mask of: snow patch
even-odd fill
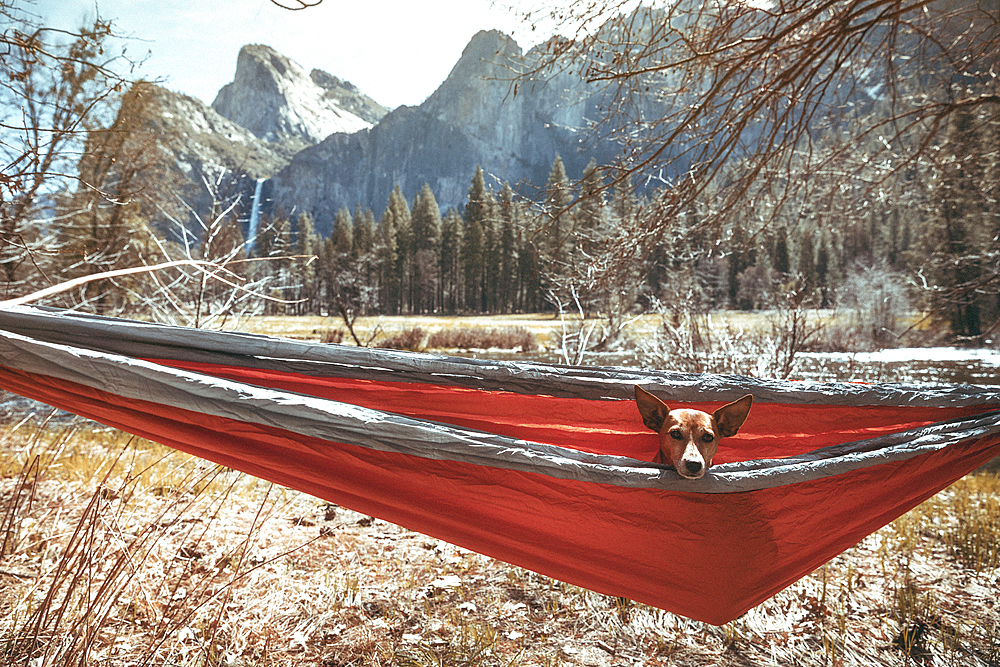
[[[852,360],[859,363],[888,363],[925,362],[970,362],[974,361],[989,365],[1000,367],[1000,351],[989,349],[977,348],[973,349],[949,347],[933,347],[929,348],[904,348],[886,349],[873,352],[855,353],[803,353],[804,357],[818,357],[844,361]]]

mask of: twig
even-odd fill
[[[130,275],[153,272],[180,266],[190,266],[205,272],[208,276],[238,289],[253,293],[252,291],[223,278],[217,274],[221,271],[230,272],[225,267],[211,262],[196,260],[177,260],[154,265],[128,268],[97,273],[66,281],[19,298],[0,301],[0,308],[8,308],[22,305],[57,294],[61,293],[91,282]],[[284,304],[295,304],[303,300],[291,301],[263,294],[255,293],[259,298]],[[207,272],[205,268],[212,268],[213,272]]]

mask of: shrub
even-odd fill
[[[437,331],[429,336],[426,347],[442,349],[505,349],[526,351],[535,349],[538,345],[536,335],[525,327],[513,327],[487,330],[467,327],[457,327]]]
[[[423,344],[425,337],[425,333],[421,327],[414,327],[405,330],[386,339],[379,343],[377,347],[400,350],[415,351],[419,351],[423,348]]]
[[[335,329],[328,329],[322,332],[321,333],[321,342],[325,344],[337,344],[342,343],[345,335],[345,332],[340,328]]]
[[[896,345],[898,322],[909,312],[911,305],[903,277],[884,265],[866,266],[858,265],[848,277],[838,294],[838,303],[852,310],[854,315],[853,328],[861,339],[859,348],[868,343],[867,347],[875,349]]]

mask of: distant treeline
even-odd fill
[[[790,217],[758,226],[751,220],[733,220],[730,228],[716,235],[699,227],[699,210],[692,210],[623,266],[608,267],[609,257],[628,256],[614,246],[623,229],[656,214],[655,200],[639,197],[626,187],[606,188],[601,171],[592,162],[574,187],[557,156],[541,200],[527,203],[506,184],[497,193],[486,186],[482,168],[474,172],[465,209],[441,212],[430,187],[425,185],[410,204],[397,186],[379,220],[371,210],[338,211],[329,238],[318,237],[309,212],[290,219],[278,210],[264,220],[253,254],[275,259],[264,264],[275,294],[297,302],[291,306],[272,306],[272,310],[301,314],[389,314],[537,312],[561,307],[590,314],[647,309],[658,304],[693,311],[772,308],[789,299],[807,306],[861,308],[860,301],[881,300],[886,308],[935,307],[934,294],[919,304],[915,276],[933,274],[935,284],[958,284],[997,272],[986,265],[999,226],[996,202],[968,189],[970,165],[946,165],[931,176],[881,191],[824,191],[787,209]],[[984,294],[950,302],[945,294],[935,303],[956,333],[975,336],[998,315],[998,297]],[[964,137],[964,141],[982,141],[984,137]]]

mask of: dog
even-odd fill
[[[748,394],[737,400],[721,407],[711,415],[703,411],[683,408],[671,410],[663,401],[637,385],[635,389],[635,399],[644,424],[659,434],[660,446],[655,462],[672,465],[681,476],[690,479],[698,479],[704,476],[708,468],[712,466],[721,438],[734,436],[746,420],[753,402],[753,396]]]

